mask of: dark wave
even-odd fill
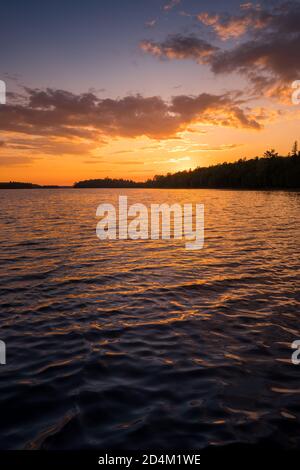
[[[297,448],[300,444],[299,367],[291,363],[291,343],[299,337],[300,272],[299,192],[242,192],[199,190],[165,192],[133,189],[123,192],[134,202],[183,202],[205,203],[206,231],[205,249],[198,251],[186,251],[182,241],[122,241],[100,242],[95,235],[95,208],[102,202],[115,201],[118,193],[111,190],[33,191],[4,191],[0,203],[1,244],[0,337],[7,345],[7,364],[0,367],[1,449],[96,449],[107,448],[130,449],[208,449],[230,445],[262,445],[266,442],[278,447]]]

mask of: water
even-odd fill
[[[300,367],[291,363],[291,343],[300,337],[299,303],[300,299],[300,193],[199,190],[2,190],[0,204],[1,243],[0,338],[7,344],[7,364],[0,366],[0,449],[102,449],[115,447],[121,449],[201,449],[235,443],[271,443],[289,448],[300,445]],[[95,234],[97,205],[103,202],[117,203],[118,194],[128,195],[130,203],[205,203],[205,248],[199,251],[186,251],[182,241],[99,241]]]

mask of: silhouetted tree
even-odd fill
[[[264,153],[264,157],[267,158],[274,158],[278,157],[278,153],[274,151],[276,150],[273,149],[272,150],[268,150]]]
[[[295,157],[299,155],[298,148],[298,141],[295,141],[292,148],[292,153],[291,153],[293,157]]]
[[[75,184],[76,188],[117,187],[162,188],[234,188],[238,189],[243,188],[253,189],[276,188],[291,188],[296,189],[300,188],[300,158],[288,157],[279,156],[273,149],[265,152],[264,158],[255,158],[247,160],[241,159],[232,163],[223,163],[208,167],[199,167],[193,170],[187,170],[174,173],[169,173],[165,175],[156,175],[154,178],[143,183],[138,183],[128,180],[116,180],[108,178],[103,179],[82,181]]]

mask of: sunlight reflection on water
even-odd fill
[[[45,190],[1,190],[0,233],[1,241],[0,338],[6,342],[8,353],[7,366],[0,366],[1,448],[36,448],[59,449],[88,448],[199,448],[236,442],[259,442],[267,438],[290,447],[300,445],[299,430],[300,416],[298,383],[300,368],[291,364],[291,342],[300,337],[299,324],[300,194],[296,192],[189,190],[84,189],[78,190]],[[99,241],[95,234],[97,205],[104,202],[117,204],[119,194],[128,195],[129,203],[205,203],[205,245],[203,250],[187,251],[179,240]]]

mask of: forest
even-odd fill
[[[220,188],[253,189],[300,189],[300,153],[297,148],[297,144],[295,142],[292,153],[287,156],[280,156],[273,150],[266,151],[263,157],[256,157],[248,160],[242,159],[232,163],[225,162],[220,164],[177,172],[164,175],[157,175],[145,182],[139,183],[129,180],[105,178],[82,181],[73,184],[75,188],[111,188],[115,187],[140,188]]]

